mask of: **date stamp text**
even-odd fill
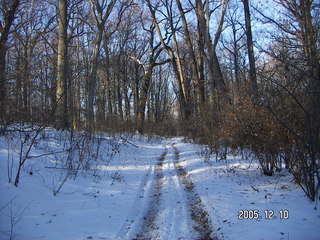
[[[244,220],[263,219],[271,220],[280,219],[289,219],[289,210],[286,209],[284,210],[275,211],[271,209],[265,210],[262,212],[256,209],[248,210],[240,210],[242,209],[238,210],[238,219],[240,220]]]

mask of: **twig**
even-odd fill
[[[122,137],[120,137],[123,141],[137,148],[140,148],[138,146],[128,141]]]
[[[28,160],[30,158],[39,158],[45,156],[56,154],[57,154],[69,151],[69,149],[68,149],[66,150],[65,150],[57,152],[48,153],[36,156],[32,156],[31,154],[31,156],[27,156]]]
[[[19,196],[16,196],[12,199],[2,207],[0,208],[0,212],[5,208],[13,201]]]
[[[257,192],[259,192],[259,190],[251,185],[252,189]]]
[[[45,168],[50,169],[63,170],[76,171],[75,169],[70,168],[56,167],[45,166]]]

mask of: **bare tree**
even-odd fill
[[[217,25],[217,29],[214,35],[214,38],[211,37],[210,30],[210,17],[212,13],[209,6],[210,4],[208,0],[206,2],[206,8],[205,10],[201,0],[196,0],[196,11],[199,24],[198,25],[204,37],[205,45],[207,50],[206,53],[206,58],[208,63],[208,67],[210,82],[210,90],[211,94],[210,95],[211,101],[217,97],[215,97],[217,89],[218,90],[223,93],[225,99],[228,90],[223,77],[221,68],[218,57],[216,51],[217,46],[223,29],[224,19],[226,13],[229,0],[221,0],[221,10],[220,17],[219,21]]]
[[[191,60],[192,72],[192,77],[196,87],[197,101],[200,108],[204,105],[206,99],[205,94],[204,81],[202,73],[200,70],[201,66],[199,67],[197,63],[198,63],[195,51],[195,47],[193,45],[192,41],[191,36],[185,14],[185,11],[182,6],[180,0],[176,0],[177,6],[179,10],[181,16],[182,24],[183,22],[184,35],[188,48]],[[199,49],[203,49],[204,46],[198,46]],[[204,42],[200,41],[198,42],[200,45]],[[200,64],[204,64],[202,63],[200,62]]]
[[[257,85],[256,68],[255,63],[253,39],[252,35],[251,24],[250,9],[249,4],[249,0],[242,0],[244,7],[245,23],[246,29],[247,43],[248,55],[249,59],[249,63],[250,71],[249,69],[250,81],[251,87],[253,92],[252,93],[256,95],[257,93]]]
[[[231,80],[234,80],[236,84],[236,88],[239,88],[241,83],[241,70],[242,72],[241,65],[242,57],[241,49],[246,45],[243,43],[245,34],[245,29],[242,23],[241,18],[244,11],[239,11],[239,7],[240,7],[238,3],[235,3],[229,7],[233,7],[226,16],[227,24],[231,29],[231,36],[225,38],[222,42],[224,48],[231,54],[233,63],[232,64],[233,66],[231,72]]]
[[[146,0],[147,5],[154,23],[159,38],[163,47],[167,52],[169,54],[174,74],[178,87],[178,98],[181,110],[182,120],[188,120],[190,117],[190,108],[188,100],[187,91],[185,80],[182,69],[181,58],[179,54],[179,50],[176,38],[176,33],[177,29],[173,22],[173,17],[169,15],[172,12],[168,5],[167,10],[168,14],[167,19],[169,23],[170,28],[166,30],[166,36],[171,35],[169,38],[173,37],[176,50],[176,53],[171,47],[166,41],[166,40],[163,36],[163,34],[159,24],[159,21],[156,16],[156,11],[159,6],[152,6],[150,0]],[[168,30],[170,29],[171,33]]]
[[[145,111],[146,107],[149,88],[151,83],[153,70],[156,66],[164,64],[168,62],[169,60],[161,62],[156,62],[159,57],[161,53],[163,48],[161,48],[161,42],[160,42],[155,45],[154,46],[155,25],[153,24],[152,23],[149,29],[144,28],[149,34],[149,43],[150,51],[148,60],[147,64],[143,64],[140,60],[132,56],[131,57],[132,59],[136,61],[142,66],[143,70],[143,80],[142,87],[140,93],[139,103],[138,108],[137,125],[137,129],[141,134],[143,131],[143,125],[145,117]]]
[[[57,98],[57,106],[56,115],[57,127],[61,129],[65,129],[69,126],[68,113],[68,103],[67,90],[68,86],[67,61],[67,31],[68,25],[67,14],[68,0],[59,0],[59,32],[58,49],[57,72],[57,88],[56,92]]]
[[[15,78],[16,84],[16,99],[15,109],[16,115],[14,119],[30,122],[33,116],[32,111],[35,106],[31,104],[34,99],[34,93],[36,86],[41,84],[35,80],[36,73],[41,69],[34,69],[33,66],[42,53],[38,51],[37,45],[39,44],[39,49],[42,44],[41,41],[43,36],[51,32],[54,25],[55,15],[50,15],[45,9],[47,4],[36,0],[34,0],[29,3],[24,3],[21,7],[21,11],[17,12],[16,23],[14,26],[13,33],[14,48],[16,53],[16,74]],[[42,20],[43,16],[46,16],[46,20]]]
[[[88,82],[88,89],[87,112],[87,122],[88,126],[92,125],[94,121],[94,100],[96,93],[97,72],[98,70],[98,59],[100,55],[100,48],[103,38],[103,34],[105,25],[108,18],[109,17],[116,2],[116,0],[111,0],[108,4],[108,0],[89,0],[90,2],[92,14],[96,25],[95,40],[93,51],[92,61],[91,63]]]

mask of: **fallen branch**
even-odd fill
[[[64,170],[75,171],[75,169],[70,168],[56,167],[45,166],[45,168],[49,169]]]
[[[31,156],[27,156],[28,160],[30,158],[39,158],[45,156],[57,154],[69,151],[70,150],[63,150],[63,151],[48,153],[36,156],[32,156],[31,154]]]
[[[257,192],[259,192],[259,190],[251,185],[252,189]]]
[[[120,137],[123,141],[137,148],[140,148],[138,146],[130,142],[122,137]]]

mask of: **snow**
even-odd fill
[[[84,161],[89,160],[86,166],[87,170],[80,169],[76,179],[73,174],[65,182],[58,193],[54,195],[60,184],[64,180],[68,170],[63,167],[67,158],[71,156],[75,165],[85,148],[86,144],[82,145],[83,134],[77,134],[74,141],[81,147],[71,155],[67,155],[70,144],[68,140],[69,133],[47,129],[38,136],[36,144],[32,149],[23,169],[18,188],[8,183],[8,163],[13,163],[12,181],[14,181],[21,145],[24,140],[24,133],[10,133],[0,138],[0,240],[10,239],[10,233],[17,240],[38,240],[127,239],[144,238],[157,239],[199,239],[199,234],[195,229],[196,224],[190,213],[190,194],[177,170],[175,147],[179,154],[179,163],[188,175],[188,181],[194,182],[193,196],[198,196],[209,215],[213,233],[212,237],[220,239],[268,239],[313,240],[320,239],[320,211],[315,209],[316,203],[310,202],[288,172],[283,171],[271,177],[263,176],[255,159],[243,159],[237,155],[228,155],[226,160],[216,161],[214,155],[209,159],[201,154],[202,146],[184,142],[182,138],[150,138],[139,136],[98,134],[101,140],[97,151],[98,140],[85,154]],[[258,210],[261,219],[250,219],[239,220],[238,215],[240,210]],[[277,219],[265,219],[264,210],[273,210]],[[289,219],[280,219],[279,210],[289,210]],[[24,153],[30,144],[30,140],[23,147]]]
[[[271,177],[262,175],[258,165],[257,161],[247,160],[231,155],[224,161],[204,163],[203,159],[195,154],[198,150],[196,146],[188,144],[179,144],[179,150],[182,152],[190,151],[183,159],[187,169],[189,170],[197,185],[197,189],[201,194],[202,198],[206,204],[215,223],[215,228],[218,233],[220,239],[302,239],[316,240],[320,238],[320,215],[319,210],[315,210],[315,203],[311,203],[304,194],[300,187],[294,184],[293,178],[288,172],[284,171]],[[259,214],[262,218],[256,220],[248,219],[238,220],[238,210],[255,210],[259,210]],[[264,210],[273,210],[275,219],[265,219]],[[289,210],[289,219],[280,219],[279,210]],[[191,153],[190,149],[195,149]]]

